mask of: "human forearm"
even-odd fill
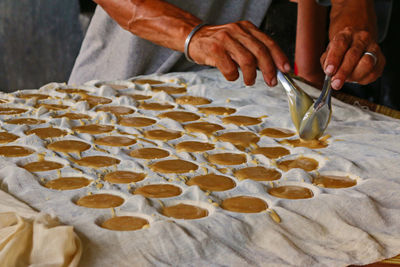
[[[121,27],[142,38],[165,47],[182,52],[184,49],[184,43],[187,36],[194,27],[202,21],[200,19],[181,9],[164,1],[158,0],[95,0]]]

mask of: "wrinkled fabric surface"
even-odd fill
[[[183,192],[180,196],[161,200],[149,199],[130,193],[137,187],[151,183],[166,182],[164,178],[148,169],[148,162],[131,158],[124,149],[105,147],[115,157],[121,159],[118,169],[148,173],[147,178],[133,185],[121,185],[100,181],[104,186],[100,190],[93,182],[89,187],[67,191],[56,191],[43,188],[41,179],[53,179],[58,176],[56,171],[38,173],[34,175],[17,166],[37,159],[36,154],[23,158],[0,158],[0,179],[9,192],[41,212],[57,215],[63,223],[74,226],[83,243],[82,266],[244,266],[345,266],[351,264],[366,264],[397,255],[400,250],[400,121],[349,105],[333,99],[333,116],[326,133],[331,135],[328,147],[316,150],[300,147],[296,148],[285,146],[292,153],[279,160],[302,156],[311,157],[319,162],[318,173],[338,173],[357,178],[357,185],[347,189],[327,189],[312,185],[310,173],[298,168],[282,173],[282,178],[271,183],[248,180],[238,181],[232,174],[231,169],[225,174],[235,181],[236,187],[228,191],[207,193],[194,186],[188,186],[174,175],[166,175],[168,182],[181,187]],[[285,93],[281,85],[271,88],[267,87],[259,73],[255,86],[244,87],[242,78],[235,82],[227,82],[217,70],[146,76],[155,80],[187,82],[188,95],[204,96],[212,100],[211,106],[229,106],[237,109],[236,115],[263,117],[263,123],[253,126],[238,126],[222,123],[220,116],[203,116],[202,120],[222,124],[226,129],[220,132],[244,130],[258,132],[265,127],[281,127],[293,130]],[[81,195],[106,192],[122,196],[126,202],[115,210],[116,215],[133,215],[145,218],[149,221],[149,228],[135,231],[125,232],[112,231],[98,227],[100,223],[113,215],[111,209],[91,209],[78,206],[74,203]],[[249,195],[261,198],[279,215],[282,223],[276,223],[267,212],[252,214],[233,213],[210,204],[210,201],[220,204],[223,199],[239,195]],[[182,201],[209,209],[209,216],[196,220],[182,220],[167,218],[161,214],[161,205],[169,205]],[[50,152],[43,148],[43,141],[35,136],[24,136],[22,132],[27,127],[3,124],[3,128],[21,136],[14,144],[26,145],[41,153],[45,152],[48,159],[66,163],[68,157]],[[305,186],[313,191],[314,197],[310,199],[293,200],[276,198],[266,192],[270,187],[284,184]],[[123,91],[117,91],[108,86],[101,86],[98,80],[79,87],[112,99],[111,105],[138,107],[138,103],[125,96],[116,96]],[[153,93],[149,85],[136,85],[127,80],[113,82],[130,87],[125,92],[153,95],[151,101],[160,101],[174,104],[173,97],[164,93]],[[200,135],[190,136],[185,134],[182,138],[167,142],[155,141],[159,147],[169,150],[173,155],[189,161],[194,161],[187,152],[176,153],[172,147],[181,140],[197,139],[208,141],[207,137]],[[97,123],[110,124],[115,123],[115,117],[93,111],[82,101],[73,106],[75,112],[89,113]],[[233,167],[253,166],[256,159],[259,165],[276,169],[276,162],[265,157],[247,153],[248,163]],[[182,125],[169,119],[158,119],[157,124],[145,129],[162,128],[184,131]],[[103,175],[103,170],[79,167],[87,178],[96,180]],[[214,152],[240,152],[231,144],[218,141]],[[53,89],[67,85],[52,83],[41,88],[40,93],[62,96]],[[51,119],[52,126],[64,128],[80,123],[64,119]],[[262,136],[258,146],[279,146],[278,140]],[[90,143],[93,139],[93,135],[77,134],[72,137]],[[50,114],[45,110],[41,109],[30,116],[46,119]],[[62,170],[63,175],[82,175],[67,165]],[[159,112],[141,110],[132,115],[156,116]],[[198,164],[204,164],[205,160],[201,153],[193,153]],[[105,153],[94,149],[82,152],[82,156]],[[318,95],[318,91],[302,84],[308,93],[314,97]],[[115,124],[122,131],[138,133],[134,127],[129,129]],[[179,107],[197,113],[196,107],[186,105]],[[185,175],[189,177],[204,173],[201,167],[194,173]],[[212,172],[219,172],[206,164]],[[153,146],[138,140],[144,146]],[[109,171],[116,168],[104,168]]]

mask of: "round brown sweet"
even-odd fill
[[[23,113],[27,111],[27,109],[17,108],[4,107],[0,107],[0,115],[12,115],[19,114]]]
[[[352,179],[348,176],[325,175],[324,175],[318,175],[312,180],[313,184],[320,187],[329,188],[346,188],[351,187],[357,184],[357,181],[354,179]]]
[[[108,219],[101,224],[101,227],[109,230],[120,231],[132,231],[142,229],[144,226],[149,225],[149,222],[145,219],[139,217],[129,216],[119,216]]]
[[[152,87],[152,91],[155,92],[164,92],[168,94],[182,94],[187,92],[187,89],[184,87],[165,86],[158,86],[156,87]]]
[[[144,84],[148,84],[153,85],[162,84],[165,82],[161,81],[152,79],[139,79],[131,81],[135,83],[135,84],[139,84],[143,85]]]
[[[97,113],[99,111],[108,112],[114,114],[115,116],[119,116],[131,114],[135,112],[136,111],[128,107],[120,106],[107,106],[103,105],[101,106],[96,108]]]
[[[41,103],[36,106],[38,107],[43,107],[47,109],[48,110],[63,110],[69,108],[69,106],[68,105],[54,104],[45,103]]]
[[[20,136],[11,133],[5,132],[0,132],[0,144],[9,143],[14,141],[18,139],[19,137]]]
[[[147,175],[144,173],[139,173],[128,171],[115,171],[109,173],[105,175],[104,180],[110,182],[110,183],[123,184],[127,184],[140,181],[144,179]]]
[[[32,149],[20,146],[0,146],[0,155],[6,157],[24,157],[34,153],[35,151]]]
[[[208,160],[210,163],[222,165],[239,165],[245,163],[247,160],[246,155],[241,153],[218,153],[216,154],[212,154],[208,156]]]
[[[262,166],[257,166],[253,167],[247,167],[240,169],[235,170],[234,172],[234,176],[238,178],[238,180],[251,179],[251,180],[260,181],[270,181],[277,180],[281,178],[281,173],[278,171],[274,169],[268,168],[266,168]]]
[[[215,148],[214,144],[206,143],[208,142],[189,141],[183,141],[185,142],[178,143],[175,148],[176,148],[177,151],[194,152],[202,152],[214,149]]]
[[[89,125],[85,125],[72,127],[72,130],[80,133],[97,134],[107,133],[113,131],[115,126],[109,125],[91,124]]]
[[[291,152],[287,149],[283,147],[259,147],[257,148],[252,150],[251,153],[255,154],[259,154],[263,155],[268,158],[273,159],[279,158],[283,156],[291,154],[289,153]]]
[[[201,117],[196,114],[191,112],[181,111],[169,111],[171,112],[167,112],[160,114],[159,115],[160,118],[168,118],[182,123],[185,122],[194,121],[200,119],[200,118]]]
[[[248,196],[236,196],[238,197],[233,197],[222,200],[221,207],[222,208],[229,211],[243,213],[257,213],[263,211],[265,211],[268,207],[267,203],[261,199],[259,198]]]
[[[208,211],[205,209],[195,206],[181,203],[181,204],[176,205],[162,208],[162,213],[164,216],[171,217],[178,219],[197,219],[202,218],[208,216]]]
[[[76,120],[87,119],[91,119],[91,116],[87,115],[88,114],[76,113],[65,113],[63,114],[55,115],[54,118],[67,118],[71,120]]]
[[[311,149],[315,149],[324,148],[328,146],[328,144],[326,140],[311,140],[293,139],[285,139],[280,141],[281,144],[286,144],[295,147],[306,147]]]
[[[291,160],[287,160],[281,161],[277,163],[278,168],[286,172],[287,171],[294,168],[300,168],[308,172],[309,172],[318,168],[319,162],[314,159],[306,157],[301,157]]]
[[[266,128],[260,131],[259,134],[263,136],[266,136],[274,138],[283,138],[290,137],[296,134],[292,131],[287,129],[275,127],[276,128]]]
[[[146,127],[155,124],[157,121],[153,119],[144,117],[123,117],[119,122],[119,124],[123,126],[136,127]]]
[[[244,147],[244,148],[248,147],[252,144],[256,144],[260,139],[257,135],[252,132],[227,132],[218,136],[217,138],[219,141],[228,142],[236,146]]]
[[[157,148],[140,148],[130,152],[130,156],[132,157],[144,159],[158,159],[167,157],[171,154],[166,150]]]
[[[124,199],[118,196],[110,194],[104,193],[100,194],[96,194],[88,195],[82,197],[77,201],[77,205],[89,208],[98,208],[96,209],[113,208],[118,207],[124,203]]]
[[[128,146],[132,145],[136,143],[136,140],[128,137],[122,136],[103,136],[105,137],[101,137],[95,140],[94,143],[98,145],[109,146],[114,146],[118,147],[123,146]]]
[[[145,197],[150,198],[167,198],[177,196],[181,194],[182,192],[181,188],[177,186],[169,184],[149,184],[151,185],[147,185],[137,188],[134,192],[134,194],[139,194]]]
[[[105,86],[106,86],[110,87],[115,90],[121,90],[129,88],[127,87],[129,86],[119,84],[105,83],[104,83],[100,85]]]
[[[34,98],[38,100],[40,100],[50,98],[50,96],[49,95],[34,93],[30,94],[19,94],[18,97],[24,99],[29,99]]]
[[[102,167],[106,167],[116,165],[120,163],[120,160],[112,157],[104,156],[87,156],[89,157],[84,157],[78,160],[75,160],[75,163],[82,166],[91,167],[96,167],[94,168]]]
[[[210,104],[212,101],[206,98],[197,96],[192,96],[186,95],[188,96],[182,96],[175,99],[175,101],[177,104],[186,105],[199,105]]]
[[[313,192],[309,189],[305,187],[288,185],[287,186],[283,186],[275,187],[269,189],[268,192],[271,195],[279,198],[292,199],[301,199],[312,198],[313,196]]]
[[[198,165],[188,161],[177,159],[173,159],[175,160],[164,160],[156,162],[150,165],[151,170],[155,172],[166,173],[186,173],[197,170],[198,169]]]
[[[7,99],[0,99],[0,104],[7,103],[10,101]]]
[[[155,130],[150,130],[146,131],[143,133],[144,137],[150,139],[155,140],[159,140],[166,141],[179,138],[182,136],[182,133],[179,131],[166,130],[158,129],[153,129]]]
[[[67,131],[57,128],[50,127],[47,127],[43,128],[37,128],[29,130],[25,132],[26,135],[35,134],[42,139],[51,138],[60,137],[64,136],[68,134]]]
[[[84,177],[61,177],[56,179],[48,181],[44,186],[50,189],[59,190],[72,190],[82,188],[88,186],[91,182],[92,181]]]
[[[64,167],[64,165],[58,162],[49,161],[41,160],[43,161],[32,162],[27,164],[23,166],[23,168],[31,172],[40,172],[53,170],[60,169]]]
[[[56,91],[63,93],[72,94],[76,94],[87,93],[88,91],[83,89],[73,88],[57,88]]]
[[[131,95],[127,95],[129,96],[135,100],[138,101],[142,100],[146,100],[151,98],[153,97],[149,95],[133,94],[129,94]]]
[[[38,119],[30,118],[16,118],[18,119],[13,119],[6,121],[5,122],[9,124],[15,124],[19,125],[23,124],[26,125],[30,125],[41,124],[46,122],[47,121]]]
[[[166,110],[174,108],[174,105],[173,105],[166,103],[148,102],[142,102],[139,106],[139,108],[147,110],[156,110],[154,111]]]
[[[231,123],[239,126],[247,126],[259,124],[263,121],[261,120],[263,119],[254,117],[240,115],[236,115],[234,116],[230,116],[222,118],[222,121],[227,124]]]
[[[236,185],[234,181],[230,178],[226,176],[214,174],[214,173],[204,175],[196,176],[187,181],[186,185],[190,186],[195,185],[199,186],[200,189],[206,191],[206,190],[213,191],[225,191],[234,188]]]
[[[102,104],[108,104],[112,102],[112,100],[108,98],[104,97],[96,96],[85,94],[81,94],[80,93],[81,97],[80,101],[85,101],[88,103],[90,107],[93,107]]]
[[[197,132],[202,133],[206,135],[211,136],[214,132],[225,129],[225,128],[218,124],[211,123],[207,122],[193,122],[195,123],[191,123],[184,125],[184,129],[188,131],[189,132]]]
[[[54,151],[66,153],[80,153],[89,149],[92,146],[89,144],[81,141],[75,140],[60,140],[62,141],[58,141],[48,144],[47,148]]]
[[[232,114],[236,112],[236,109],[227,107],[199,107],[198,110],[200,112],[209,115],[228,115]]]

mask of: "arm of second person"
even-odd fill
[[[290,70],[289,61],[281,49],[271,38],[260,31],[250,22],[244,21],[220,25],[204,26],[194,35],[189,47],[189,56],[197,63],[217,67],[228,81],[236,80],[239,76],[238,67],[242,70],[245,85],[251,85],[255,82],[257,66],[260,69],[267,84],[274,87],[277,83],[276,76],[276,68],[286,72]],[[121,27],[142,38],[171,49],[183,52],[186,38],[195,26],[201,23],[200,19],[178,7],[161,0],[95,0]]]

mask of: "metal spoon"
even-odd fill
[[[279,80],[283,86],[286,92],[288,99],[289,107],[291,115],[292,121],[298,132],[300,131],[300,126],[304,116],[309,109],[313,103],[313,99],[300,88],[291,78],[291,77],[283,73],[278,70],[277,72],[277,76]]]
[[[332,111],[331,106],[331,78],[327,74],[325,77],[324,83],[321,94],[314,104],[315,105],[310,106],[306,113],[304,115],[300,124],[299,136],[303,139],[307,140],[316,139],[322,136],[330,120]]]

